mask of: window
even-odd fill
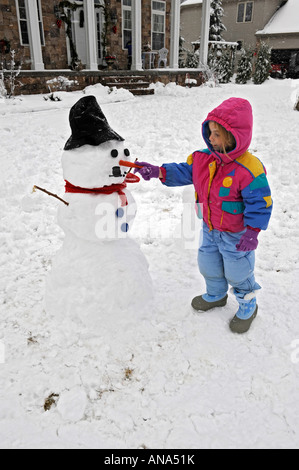
[[[247,1],[249,2],[243,2],[238,4],[237,17],[237,21],[238,23],[251,22],[253,17],[253,2],[251,1]]]
[[[164,47],[165,43],[165,1],[152,1],[152,50],[158,50]]]
[[[123,0],[122,5],[122,17],[123,19],[122,24],[123,32],[122,36],[123,40],[123,49],[125,49],[129,41],[130,43],[132,39],[132,19],[131,4],[131,0]]]
[[[29,45],[29,38],[28,34],[27,21],[25,4],[25,0],[18,0],[18,5],[17,5],[19,16],[19,23],[21,40],[21,44],[24,45]]]
[[[29,39],[27,19],[27,15],[26,11],[25,0],[16,0],[17,4],[18,17],[21,40],[21,45],[29,45]],[[38,17],[38,22],[40,35],[41,45],[45,45],[44,38],[42,21],[40,4],[40,0],[36,0]]]

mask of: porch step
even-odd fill
[[[146,88],[134,88],[136,89],[131,89],[130,92],[134,95],[150,95],[155,93],[154,89]]]
[[[130,82],[122,81],[120,82],[106,82],[106,86],[120,88],[133,89],[137,87],[137,86],[140,88],[148,88],[149,84],[149,82],[143,82],[145,81],[137,82]]]
[[[154,94],[154,89],[149,89],[150,82],[145,80],[140,76],[116,76],[110,75],[106,77],[102,77],[101,81],[103,85],[112,88],[114,87],[119,88],[123,88],[129,90],[132,94],[137,95],[147,95]]]

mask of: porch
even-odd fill
[[[47,82],[59,77],[64,77],[64,87],[59,90],[72,91],[81,90],[90,85],[100,84],[111,87],[115,86],[127,89],[135,95],[149,94],[154,92],[148,87],[152,83],[161,82],[165,85],[172,82],[185,87],[186,77],[190,78],[192,83],[195,79],[197,83],[192,86],[200,86],[204,80],[202,71],[198,69],[148,69],[140,71],[115,70],[103,71],[92,71],[88,70],[74,71],[67,69],[62,70],[47,70],[39,71],[27,70],[21,71],[15,81],[20,83],[15,89],[15,95],[44,94],[60,89],[54,88],[50,83],[50,90]]]

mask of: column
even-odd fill
[[[94,1],[83,1],[84,13],[85,20],[86,42],[86,69],[91,70],[98,70],[97,55],[96,39],[95,22]]]
[[[208,58],[208,44],[209,38],[210,16],[210,0],[203,0],[202,7],[202,24],[201,29],[200,52],[200,57],[199,66],[207,66]]]
[[[176,0],[172,0],[171,5],[171,27],[170,50],[170,56],[169,63],[171,68],[177,69],[179,65],[179,45],[180,23],[180,3]]]
[[[41,44],[39,25],[38,18],[37,4],[36,0],[25,0],[25,4],[28,30],[29,42],[31,61],[31,70],[44,70],[44,66],[43,62]]]
[[[142,49],[141,38],[141,28],[142,30],[141,21],[141,0],[132,0],[132,64],[131,69],[135,71],[142,70],[142,64],[141,53]]]

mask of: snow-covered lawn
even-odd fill
[[[273,214],[268,230],[260,234],[256,265],[256,279],[263,286],[258,295],[259,313],[249,332],[241,336],[230,333],[228,323],[238,307],[231,294],[225,308],[200,314],[194,313],[190,305],[192,297],[204,292],[204,283],[196,267],[198,227],[194,228],[196,242],[181,237],[181,228],[188,224],[186,217],[192,204],[192,188],[166,188],[155,180],[133,184],[130,188],[138,204],[138,211],[131,236],[137,240],[148,261],[155,291],[155,307],[151,313],[143,306],[149,320],[129,328],[124,319],[118,324],[122,335],[117,336],[95,332],[90,337],[74,326],[62,334],[56,320],[44,311],[45,280],[55,254],[61,245],[64,236],[55,219],[59,201],[40,192],[31,193],[34,184],[60,195],[64,193],[60,153],[70,133],[68,117],[70,107],[82,96],[82,92],[58,93],[63,101],[46,101],[39,95],[0,101],[1,171],[0,283],[1,287],[0,372],[0,448],[200,449],[205,448],[296,448],[299,444],[299,318],[298,260],[299,248],[298,209],[299,165],[299,114],[293,107],[299,84],[298,80],[269,81],[261,85],[227,85],[187,89],[172,85],[157,85],[155,95],[135,98],[123,90],[109,94],[101,86],[90,87],[84,91],[95,95],[113,129],[125,138],[132,157],[158,164],[184,161],[192,151],[202,148],[201,124],[208,112],[226,98],[236,96],[250,99],[254,114],[254,133],[250,151],[260,158],[266,166],[274,200]],[[114,282],[117,292],[117,273],[107,274],[107,282]]]

